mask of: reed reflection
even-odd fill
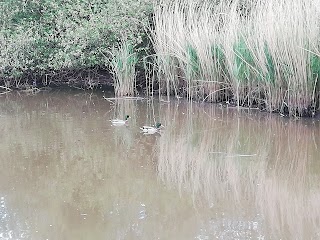
[[[0,195],[5,201],[5,213],[16,218],[11,218],[12,223],[19,222],[20,226],[12,224],[10,230],[19,236],[23,227],[28,226],[26,233],[32,239],[103,239],[107,236],[111,239],[206,239],[216,237],[224,239],[272,238],[280,236],[286,239],[309,239],[319,232],[319,179],[320,167],[318,162],[319,150],[319,127],[302,121],[291,121],[251,112],[237,113],[231,109],[222,109],[208,105],[181,102],[135,101],[120,100],[111,102],[105,100],[102,95],[81,93],[65,93],[39,94],[31,97],[11,96],[0,103],[1,132],[0,157]],[[166,127],[159,135],[144,135],[140,133],[139,126],[150,125],[159,121]],[[110,119],[127,115],[131,116],[128,126],[118,127],[111,126]]]
[[[105,235],[112,239],[154,239],[160,236],[175,236],[175,228],[170,228],[163,232],[163,226],[174,225],[180,218],[179,212],[186,213],[190,205],[159,186],[154,172],[155,150],[158,146],[159,136],[145,136],[139,133],[139,126],[152,120],[152,114],[146,113],[146,102],[118,101],[114,105],[98,96],[93,95],[62,93],[48,96],[39,95],[23,100],[16,96],[12,96],[5,105],[17,106],[14,112],[6,112],[1,109],[3,136],[0,148],[0,193],[11,207],[6,210],[8,214],[17,216],[24,226],[28,226],[28,237],[34,239],[105,239]],[[125,114],[132,115],[128,128],[117,128],[110,125],[109,118]],[[21,231],[19,225],[15,225],[10,229],[17,237]],[[155,108],[151,103],[148,109]],[[168,216],[163,220],[162,215]],[[171,205],[167,205],[168,200]]]
[[[261,223],[263,224],[266,238],[273,236],[285,236],[289,239],[310,239],[320,232],[319,222],[320,218],[320,203],[316,200],[320,193],[319,182],[319,171],[313,173],[319,154],[319,128],[308,126],[309,122],[280,119],[272,115],[256,115],[252,113],[237,113],[231,110],[208,107],[204,108],[196,104],[175,106],[162,111],[167,118],[167,123],[171,120],[160,140],[158,167],[158,177],[169,186],[182,192],[190,192],[195,206],[203,205],[214,206],[218,211],[233,212],[235,216],[242,211],[249,212],[253,210],[253,214],[262,215]]]

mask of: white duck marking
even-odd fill
[[[161,123],[157,123],[155,127],[151,126],[146,126],[140,127],[140,130],[145,134],[153,134],[159,132],[161,125],[162,127]]]
[[[128,123],[128,119],[131,117],[128,115],[126,115],[125,120],[118,119],[114,119],[110,120],[113,126],[119,126],[126,125]]]

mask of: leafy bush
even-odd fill
[[[109,58],[108,52],[124,38],[128,39],[134,46],[138,46],[136,50],[139,55],[143,54],[145,42],[147,37],[143,26],[147,26],[152,8],[152,0],[140,0],[136,1],[128,0],[58,0],[54,1],[48,0],[2,0],[0,6],[0,80],[16,79],[25,75],[41,76],[45,74],[52,75],[64,71],[95,68],[106,69]]]

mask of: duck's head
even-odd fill
[[[162,126],[161,123],[157,123],[156,126],[157,130],[158,129]]]
[[[125,116],[125,120],[127,120],[131,117],[128,115],[127,115]]]

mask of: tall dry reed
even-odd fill
[[[187,96],[191,99],[199,99],[213,101],[231,100],[238,105],[258,105],[270,111],[278,111],[292,116],[313,114],[319,106],[319,88],[318,77],[320,73],[320,59],[317,54],[320,48],[318,40],[320,33],[319,23],[320,4],[319,0],[278,1],[274,0],[212,1],[177,0],[171,1],[164,0],[155,6],[155,27],[153,33],[154,43],[157,59],[157,69],[159,85],[163,93]]]

